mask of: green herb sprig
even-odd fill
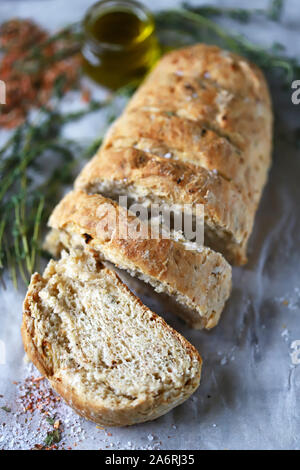
[[[20,276],[24,283],[28,284],[31,275],[36,269],[41,251],[41,232],[53,208],[60,198],[62,189],[67,184],[71,184],[75,175],[75,169],[81,160],[90,158],[102,142],[102,135],[88,145],[84,146],[73,140],[67,140],[62,137],[64,126],[72,122],[76,122],[94,111],[113,106],[116,96],[126,96],[128,89],[122,89],[101,102],[91,101],[85,109],[69,113],[63,113],[59,111],[59,100],[54,108],[45,107],[40,110],[34,122],[27,121],[16,129],[12,136],[0,150],[0,177],[1,181],[0,194],[0,275],[5,268],[9,269],[14,286],[18,288],[18,277]]]
[[[244,15],[244,21],[249,21],[257,10],[232,9],[230,10],[222,8],[201,6],[203,7],[193,7],[186,3],[184,3],[181,8],[164,10],[158,12],[155,16],[159,36],[166,47],[170,46],[168,33],[172,32],[176,32],[176,47],[195,42],[203,42],[215,44],[246,57],[268,72],[274,73],[274,69],[280,71],[283,77],[284,83],[290,85],[291,81],[300,76],[300,64],[297,59],[288,57],[283,53],[284,48],[281,44],[275,43],[272,47],[268,49],[253,43],[244,36],[239,34],[233,34],[211,19],[211,17],[218,16],[230,16],[232,19],[235,15],[239,20]],[[273,1],[268,10],[265,11],[265,16],[275,21],[279,21],[283,7],[283,2]],[[171,35],[171,39],[174,45],[174,36]]]
[[[51,447],[51,446],[60,442],[62,437],[61,436],[61,432],[57,429],[47,433],[47,435],[45,439],[45,444],[47,447]]]
[[[284,0],[272,0],[268,8],[264,9],[254,8],[256,9],[235,8],[207,5],[204,4],[200,6],[191,6],[188,2],[184,2],[182,5],[183,8],[196,13],[202,16],[210,18],[221,17],[230,18],[234,20],[238,21],[242,23],[247,23],[252,20],[259,16],[272,21],[278,22],[281,18],[283,10],[284,4]]]
[[[11,408],[10,408],[6,406],[2,406],[1,409],[6,412],[9,413],[11,413]]]

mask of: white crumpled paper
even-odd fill
[[[245,267],[233,269],[233,292],[218,326],[210,332],[193,331],[171,313],[171,306],[140,283],[130,279],[130,284],[148,305],[160,314],[198,348],[204,360],[201,386],[191,399],[165,416],[153,422],[127,428],[103,430],[77,416],[66,406],[62,404],[59,411],[63,421],[65,447],[88,449],[138,449],[142,448],[159,449],[300,449],[300,366],[296,346],[300,336],[300,287],[299,283],[300,261],[300,224],[299,215],[300,193],[300,151],[287,142],[276,140],[273,165],[256,220],[249,251],[249,262]],[[46,429],[37,430],[41,420],[36,416],[25,425],[17,385],[12,382],[21,380],[34,369],[24,363],[20,332],[22,302],[25,292],[23,288],[16,293],[8,281],[6,290],[0,290],[0,396],[0,436],[0,448],[29,448],[43,439]],[[15,16],[32,17],[47,27],[57,27],[81,17],[90,2],[73,0],[71,10],[67,2],[59,1],[8,1],[0,2],[1,20]],[[234,25],[260,44],[270,44],[274,41],[284,42],[288,54],[299,56],[299,1],[287,0],[283,26],[258,22],[254,25]],[[291,139],[291,130],[300,125],[300,107],[291,103],[291,92],[282,93],[277,84],[272,85],[277,132]],[[90,118],[79,128],[70,126],[68,132],[81,138],[94,137],[101,124],[101,113]],[[262,2],[252,2],[251,7],[262,6]],[[232,2],[223,3],[241,6],[241,2]],[[11,409],[10,413],[2,409],[3,405]],[[151,5],[158,6],[159,2],[151,1]],[[176,3],[167,1],[164,6]]]

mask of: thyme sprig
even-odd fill
[[[47,435],[45,439],[45,444],[47,447],[51,447],[52,445],[57,444],[60,442],[62,437],[61,434],[60,430],[56,429],[55,429],[52,431],[47,433]]]
[[[0,274],[7,266],[16,289],[18,285],[18,276],[27,284],[38,263],[41,252],[40,236],[51,211],[60,198],[63,186],[72,183],[76,167],[82,159],[90,158],[101,143],[102,136],[87,145],[81,145],[77,142],[63,137],[63,130],[66,124],[78,121],[87,115],[102,108],[108,108],[113,105],[116,96],[125,96],[128,90],[123,88],[103,101],[92,101],[83,109],[75,112],[63,113],[59,110],[59,99],[54,107],[47,107],[41,108],[34,122],[28,120],[16,129],[11,137],[0,150],[0,177],[1,181],[0,194]]]
[[[255,63],[266,71],[273,73],[275,69],[280,71],[283,77],[284,83],[289,85],[292,80],[300,76],[300,63],[296,58],[288,57],[284,54],[284,47],[280,44],[276,43],[268,49],[251,42],[244,35],[232,33],[210,18],[214,16],[228,16],[233,17],[233,11],[238,12],[240,16],[242,11],[244,15],[249,20],[254,12],[250,10],[228,10],[221,8],[193,7],[185,2],[181,8],[164,10],[159,11],[155,16],[158,29],[158,33],[162,41],[167,47],[170,46],[170,40],[174,42],[174,35],[169,39],[168,33],[172,32],[176,32],[176,47],[194,42],[203,42],[217,44],[236,53],[243,55]],[[283,2],[273,2],[264,15],[276,21],[279,21],[283,6]]]
[[[264,9],[255,8],[253,9],[247,9],[238,7],[234,8],[210,5],[192,6],[187,2],[182,3],[182,7],[188,10],[199,14],[202,16],[211,18],[220,17],[230,18],[238,21],[242,23],[247,23],[252,20],[259,16],[277,22],[281,19],[282,11],[283,13],[284,1],[282,0],[272,0],[269,5],[268,8]]]

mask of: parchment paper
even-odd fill
[[[68,407],[61,405],[65,431],[63,437],[66,447],[86,449],[141,449],[300,449],[300,368],[297,364],[297,354],[293,355],[292,342],[300,339],[300,291],[299,280],[300,258],[299,234],[300,230],[299,212],[300,194],[300,151],[287,142],[276,140],[273,165],[256,220],[249,251],[249,263],[244,267],[234,269],[232,294],[218,326],[210,332],[193,331],[171,313],[173,306],[138,282],[130,280],[130,285],[148,305],[160,314],[198,348],[204,360],[201,386],[192,398],[182,405],[154,422],[128,428],[104,430],[76,416]],[[45,434],[45,429],[38,431],[39,420],[34,417],[25,425],[20,408],[18,387],[13,381],[21,382],[34,368],[24,364],[20,332],[22,302],[25,292],[23,288],[16,292],[6,278],[7,290],[0,289],[0,348],[5,346],[5,363],[0,365],[0,406],[11,407],[10,414],[0,408],[0,449],[28,448]],[[10,1],[0,1],[0,17],[2,21],[13,16],[32,17],[48,28],[55,29],[81,17],[91,1],[72,0]],[[288,54],[300,56],[299,45],[300,8],[297,0],[287,0],[282,27],[262,20],[253,25],[233,25],[258,43],[267,44],[277,41],[285,44]],[[300,125],[300,107],[291,103],[291,91],[283,93],[271,77],[277,131],[287,138],[291,139],[291,130]],[[82,125],[68,126],[68,135],[82,139],[95,137],[102,125],[100,112],[86,119]],[[162,6],[162,1],[144,2],[153,8]],[[243,2],[229,1],[222,4],[245,6]],[[262,7],[266,2],[252,2],[251,7]],[[179,2],[164,1],[163,6],[174,5]],[[1,140],[5,137],[2,130]],[[234,24],[226,21],[230,27]]]

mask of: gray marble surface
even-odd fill
[[[135,281],[130,281],[131,286],[147,304],[163,316],[199,349],[204,361],[202,383],[195,395],[184,404],[154,422],[136,426],[105,431],[76,416],[68,407],[61,405],[59,412],[65,423],[64,443],[72,447],[76,439],[77,448],[88,449],[112,448],[131,449],[147,448],[170,449],[300,449],[300,368],[292,343],[300,339],[300,287],[299,283],[300,257],[299,237],[300,231],[299,209],[300,197],[300,151],[287,144],[277,142],[274,152],[274,161],[270,176],[257,217],[249,252],[249,262],[245,267],[233,269],[233,291],[218,327],[209,332],[192,331],[171,314],[172,306]],[[7,290],[0,289],[0,406],[12,407],[10,414],[0,408],[0,448],[28,448],[41,437],[46,430],[37,431],[41,421],[37,415],[24,426],[24,416],[20,411],[16,381],[22,381],[33,369],[24,363],[20,333],[21,313],[24,290],[15,291],[7,280]],[[0,1],[0,21],[16,16],[32,17],[47,27],[53,29],[80,18],[91,1],[77,0],[18,0]],[[254,25],[233,25],[255,42],[266,45],[278,40],[286,46],[287,54],[300,57],[299,43],[300,15],[299,1],[287,0],[282,25],[257,21]],[[272,90],[278,130],[287,135],[300,124],[300,105],[296,106],[291,104],[291,92],[282,93],[278,84],[272,83]],[[79,125],[70,126],[68,133],[81,139],[94,138],[101,127],[101,112]],[[172,5],[178,2],[152,0],[144,3],[153,8]],[[242,6],[246,2],[229,1],[216,3]],[[261,6],[267,2],[253,1],[251,6]],[[2,130],[1,139],[6,138]],[[234,27],[230,21],[226,25]]]

